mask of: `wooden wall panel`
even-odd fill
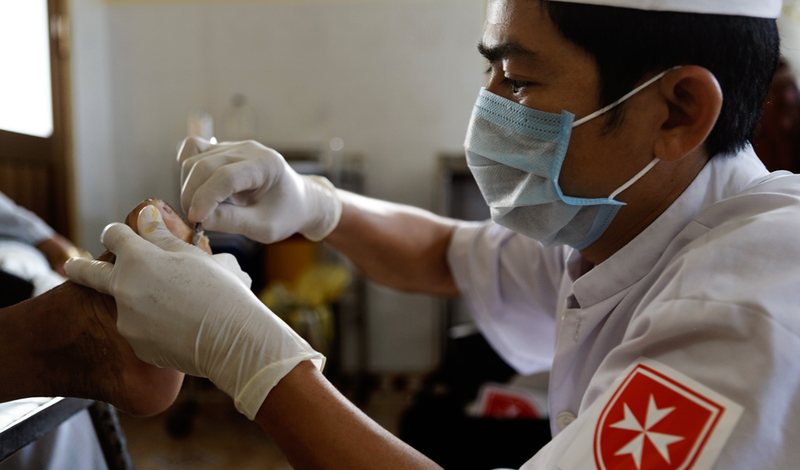
[[[11,160],[0,160],[0,190],[18,204],[31,210],[50,223],[56,219],[52,197],[52,165],[48,162],[41,161]]]

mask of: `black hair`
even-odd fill
[[[563,36],[593,57],[598,67],[601,107],[614,102],[646,78],[678,65],[697,65],[708,69],[718,80],[723,93],[723,104],[719,118],[704,145],[709,156],[741,150],[752,139],[760,119],[764,102],[780,58],[778,29],[775,20],[737,16],[648,11],[624,8],[555,2],[541,0],[551,19]],[[608,116],[612,127],[622,119],[624,107],[620,106]]]

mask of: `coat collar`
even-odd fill
[[[568,272],[574,281],[573,293],[581,308],[586,308],[610,298],[635,284],[650,272],[669,244],[702,210],[722,200],[740,193],[769,174],[750,145],[736,154],[718,155],[712,158],[685,191],[669,208],[635,238],[608,259],[581,276],[579,269],[582,263],[578,250],[572,250],[567,262]]]

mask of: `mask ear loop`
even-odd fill
[[[656,157],[643,169],[610,195],[608,199],[614,200],[618,195],[622,193],[633,185],[637,182],[643,177],[659,163],[660,159]]]
[[[598,117],[604,114],[618,106],[646,88],[661,79],[668,73],[682,66],[676,66],[664,71],[650,79],[626,94],[616,101],[607,106],[584,117],[573,122],[573,128]]]
[[[661,79],[668,73],[681,67],[682,66],[674,66],[669,69],[664,71],[653,77],[626,94],[616,101],[605,107],[578,120],[573,123],[573,128],[602,115],[621,104],[644,89]],[[614,200],[620,194],[628,189],[643,177],[659,163],[660,159],[656,157],[644,168],[609,196],[609,199]]]

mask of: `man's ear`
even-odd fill
[[[668,108],[667,118],[661,125],[658,136],[654,144],[654,155],[663,161],[678,161],[702,145],[715,125],[720,113],[723,101],[723,96],[719,83],[713,74],[705,68],[697,66],[683,66],[668,73],[660,82],[659,90]]]

